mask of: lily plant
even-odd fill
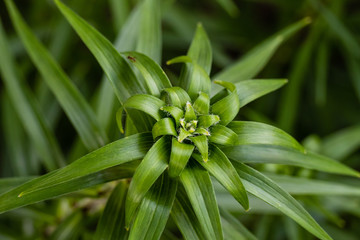
[[[220,183],[246,211],[251,211],[248,195],[254,195],[278,209],[320,239],[332,239],[295,199],[273,181],[256,169],[256,163],[271,163],[292,165],[332,173],[359,176],[359,173],[336,161],[307,151],[292,137],[280,129],[263,123],[235,120],[242,107],[261,96],[282,87],[288,81],[283,79],[250,80],[242,79],[236,80],[236,76],[244,73],[272,54],[268,49],[282,41],[283,37],[276,36],[255,51],[253,57],[245,64],[236,65],[210,78],[212,62],[212,49],[207,35],[202,25],[198,25],[187,55],[168,60],[167,64],[183,63],[180,77],[171,81],[157,62],[145,54],[136,51],[118,52],[111,43],[94,28],[60,1],[54,2],[95,57],[104,71],[121,106],[116,113],[118,127],[123,136],[119,139],[103,146],[107,141],[106,132],[97,121],[91,108],[51,56],[34,35],[21,17],[12,0],[5,0],[6,4],[15,27],[35,65],[42,74],[76,129],[90,153],[60,169],[53,170],[53,165],[62,166],[61,161],[57,164],[45,163],[52,172],[30,180],[0,195],[0,213],[114,180],[129,179],[129,181],[118,181],[108,201],[97,226],[95,239],[160,239],[170,216],[185,239],[223,239],[224,235],[220,216],[227,213],[221,212],[215,195],[214,182]],[[288,28],[282,34],[286,36],[309,23],[307,18]],[[151,6],[156,1],[146,0],[143,6]],[[253,235],[245,231],[249,239],[254,239]],[[50,157],[52,152],[44,152]],[[11,76],[10,70],[6,76]]]

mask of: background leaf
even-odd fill
[[[96,117],[91,108],[78,90],[71,82],[63,71],[41,43],[35,37],[21,17],[15,6],[11,0],[6,0],[6,4],[16,30],[23,42],[32,60],[43,76],[49,87],[50,87],[73,124],[87,148],[91,150],[99,148],[107,142],[107,138],[104,131],[98,123]]]
[[[239,175],[243,180],[244,185],[247,190],[252,194],[262,199],[271,205],[277,208],[284,213],[293,219],[299,224],[310,232],[316,236],[321,239],[332,239],[317,223],[305,209],[294,199],[286,192],[269,179],[257,171],[243,164],[237,163],[233,163],[237,170]]]

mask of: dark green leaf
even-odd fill
[[[64,168],[50,173],[27,183],[18,188],[23,190],[17,194],[22,197],[28,194],[37,192],[46,188],[50,188],[60,184],[65,183],[70,181],[105,169],[111,167],[134,160],[142,158],[153,143],[151,134],[147,133],[143,133],[127,137],[107,145],[77,160]]]
[[[183,236],[187,240],[201,240],[206,238],[201,228],[199,221],[196,216],[190,202],[184,189],[182,185],[179,185],[175,200],[173,206],[171,213],[172,218],[178,227]]]
[[[356,181],[357,185],[353,184],[348,184],[329,180],[325,180],[309,179],[305,178],[282,175],[269,174],[268,177],[274,181],[285,190],[291,194],[294,195],[337,195],[356,196],[360,196],[360,187],[358,187],[360,182]]]
[[[162,45],[161,19],[161,14],[162,12],[160,8],[161,4],[159,0],[144,0],[141,8],[140,21],[140,26],[138,34],[138,40],[136,48],[136,51],[143,53],[155,60],[159,64],[161,63]]]
[[[199,155],[193,154],[193,157],[212,175],[225,187],[244,208],[245,210],[249,210],[249,203],[247,195],[244,187],[236,171],[229,160],[226,155],[217,147],[211,144],[209,161],[204,162]]]
[[[7,0],[6,3],[7,6],[17,32],[22,40],[32,60],[43,76],[44,79],[55,95],[76,129],[87,148],[91,150],[99,148],[107,142],[107,138],[103,129],[102,130],[93,111],[79,91],[75,86],[68,78],[64,72],[45,48],[37,39],[21,17],[12,0]]]
[[[213,104],[211,108],[211,112],[214,114],[218,115],[220,118],[220,122],[218,123],[225,126],[229,123],[235,118],[239,111],[240,107],[240,103],[239,98],[236,91],[235,91],[233,92],[232,92],[227,96]]]
[[[169,166],[169,176],[173,178],[179,176],[185,167],[194,149],[194,146],[190,144],[180,143],[176,138],[172,138],[172,144],[170,157]]]
[[[66,218],[59,224],[55,230],[51,235],[49,239],[52,240],[74,240],[79,239],[79,236],[82,230],[82,225],[83,218],[82,214],[80,210],[77,210],[70,215]]]
[[[257,75],[260,72],[270,59],[281,44],[295,33],[311,22],[311,18],[305,18],[299,21],[280,31],[254,48],[239,60],[216,75],[212,78],[231,82],[235,83],[241,81],[250,79]],[[212,88],[212,96],[216,94],[221,88],[213,83]]]
[[[165,88],[173,87],[172,86],[168,78],[164,72],[158,64],[153,60],[147,56],[143,54],[136,52],[126,52],[122,54],[122,55],[129,60],[131,64],[132,64],[139,70],[143,77],[147,85],[150,94],[160,98],[161,91]]]
[[[191,100],[189,96],[185,90],[179,87],[173,87],[171,88],[167,88],[163,90],[161,98],[163,100],[167,103],[175,106],[182,109],[184,108],[187,102],[191,102]]]
[[[219,240],[223,239],[222,229],[220,221],[219,211],[217,206],[217,202],[215,196],[213,186],[211,182],[210,177],[206,170],[199,166],[196,162],[190,161],[180,176],[180,179],[185,189],[198,220],[207,239],[214,239]]]
[[[140,93],[147,93],[142,83],[138,81],[130,67],[108,40],[103,36],[99,32],[66,6],[58,0],[54,1],[63,14],[98,61],[110,81],[119,100],[122,103],[131,96]]]
[[[30,181],[4,194],[0,195],[0,213],[31,204],[63,195],[72,192],[87,188],[92,186],[110,181],[119,179],[132,177],[135,170],[139,163],[138,161],[132,161],[132,162],[123,164],[118,166],[99,171],[82,177],[72,179],[72,180],[53,185],[25,195],[18,197],[21,192],[25,191],[34,184],[36,184],[46,180],[48,178],[59,171],[55,171],[51,173]]]
[[[202,161],[208,162],[208,140],[206,136],[204,135],[198,135],[200,136],[191,137],[187,138],[189,139],[193,142],[196,147],[196,148],[200,153],[202,157]]]
[[[209,95],[203,92],[200,92],[198,97],[194,103],[194,106],[193,106],[197,113],[202,114],[209,114],[210,104],[210,100]]]
[[[144,198],[140,206],[133,226],[131,227],[129,239],[138,240],[155,240],[159,239],[164,229],[170,214],[171,209],[174,201],[177,190],[177,180],[172,180],[165,172],[157,181],[147,193]]]
[[[154,124],[152,131],[153,138],[155,139],[160,136],[166,135],[170,135],[177,136],[178,134],[175,128],[175,125],[173,119],[169,118],[164,118]]]
[[[317,170],[332,173],[342,174],[346,175],[359,177],[360,173],[338,162],[324,156],[309,152],[305,153],[300,152],[296,150],[290,148],[286,148],[274,145],[250,144],[246,145],[240,145],[228,147],[223,147],[222,150],[230,159],[240,162],[247,163],[273,163],[280,164],[291,165]]]
[[[137,169],[131,181],[126,201],[125,208],[126,209],[125,218],[126,225],[128,228],[132,220],[139,205],[147,192],[157,179],[163,172],[167,168],[170,155],[170,142],[168,138],[164,136],[157,141],[146,154],[146,155]]]
[[[328,240],[332,239],[317,223],[305,209],[292,197],[271,180],[266,177],[259,172],[243,164],[234,162],[234,165],[239,175],[243,181],[245,187],[247,191],[270,204],[284,213],[290,217],[307,230],[313,234],[317,237],[324,240]]]
[[[300,144],[292,137],[284,131],[273,126],[261,123],[248,121],[232,121],[227,127],[231,129],[238,135],[238,139],[237,144],[239,145],[256,144],[262,144],[278,146],[291,148],[299,151],[303,153],[305,152],[304,147]]]
[[[8,95],[16,112],[19,117],[24,128],[29,135],[37,151],[39,156],[43,159],[44,163],[48,170],[53,170],[60,166],[64,166],[64,159],[58,144],[53,133],[36,105],[35,96],[33,96],[30,89],[26,83],[19,81],[19,72],[16,68],[14,60],[9,48],[4,30],[0,21],[0,67],[3,80],[7,89]],[[21,171],[21,166],[19,166],[19,171]]]
[[[227,127],[220,125],[216,125],[210,128],[210,132],[209,141],[216,144],[225,145],[237,145],[238,143],[238,136],[234,131]]]
[[[106,204],[106,206],[97,225],[96,231],[94,239],[103,240],[123,240],[127,239],[128,233],[125,228],[125,199],[127,191],[127,184],[124,180],[118,183],[118,184],[111,194]]]

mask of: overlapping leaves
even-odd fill
[[[330,159],[311,153],[307,153],[297,141],[279,129],[260,123],[233,121],[241,107],[255,99],[282,86],[287,81],[281,80],[253,80],[243,81],[235,84],[218,79],[213,82],[223,87],[222,91],[210,98],[212,84],[209,75],[211,69],[212,55],[210,43],[203,28],[199,25],[187,55],[173,59],[168,63],[184,63],[179,80],[181,87],[172,86],[165,73],[155,61],[143,54],[136,52],[118,53],[109,41],[87,23],[59,1],[55,1],[57,5],[72,26],[97,59],[108,77],[121,104],[117,117],[119,128],[123,131],[123,113],[126,113],[126,124],[134,124],[138,131],[145,129],[153,131],[129,136],[96,150],[65,167],[25,183],[0,195],[0,213],[5,211],[115,179],[133,177],[127,191],[127,184],[121,183],[114,191],[102,216],[96,235],[104,239],[110,239],[114,236],[128,236],[126,232],[117,232],[111,224],[107,225],[113,209],[120,214],[116,222],[130,228],[129,239],[159,239],[170,214],[186,239],[223,239],[223,229],[210,174],[247,210],[249,207],[247,191],[275,206],[316,236],[322,239],[331,239],[299,203],[279,186],[252,168],[240,162],[282,163],[335,173],[358,176],[357,172]],[[283,37],[273,37],[259,48],[249,57],[218,76],[223,76],[249,65],[246,73],[236,75],[246,78],[254,76],[270,57],[282,41]],[[19,29],[26,28],[11,1],[7,1]],[[282,33],[286,37],[309,22],[305,19]],[[49,58],[40,45],[35,43],[42,55],[31,52],[34,59]],[[51,69],[61,73],[56,64],[41,65],[37,59],[40,69]],[[23,37],[27,44],[35,42],[28,30]],[[71,86],[62,74],[60,81],[66,86]],[[145,0],[146,5],[151,9],[152,0]],[[144,128],[136,123],[148,124]],[[73,96],[80,98],[73,89]],[[233,77],[230,82],[238,82]],[[138,69],[137,75],[132,69]],[[92,115],[89,109],[86,114]],[[140,116],[142,121],[135,117]]]

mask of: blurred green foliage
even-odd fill
[[[284,88],[253,102],[241,109],[239,119],[257,121],[272,124],[288,132],[310,150],[338,160],[359,171],[360,167],[360,2],[356,0],[335,0],[331,1],[311,0],[296,1],[280,0],[245,0],[190,1],[163,0],[157,11],[162,12],[162,56],[157,57],[172,82],[176,82],[180,68],[176,65],[167,66],[165,62],[175,56],[185,55],[197,23],[201,22],[206,30],[212,45],[214,58],[211,75],[215,75],[222,69],[232,64],[247,52],[276,32],[305,17],[310,17],[312,23],[282,44],[268,63],[255,78],[286,78],[290,81]],[[99,123],[105,127],[110,140],[119,139],[120,133],[113,130],[116,125],[115,117],[110,121],[100,118],[108,112],[114,113],[118,107],[116,102],[107,109],[97,104],[102,90],[107,88],[100,82],[103,72],[94,58],[60,13],[51,0],[14,1],[27,23],[65,71],[99,116]],[[303,203],[312,215],[334,239],[358,239],[360,220],[359,180],[285,166],[258,164],[257,168],[269,174],[268,176]],[[90,239],[96,225],[105,202],[114,186],[109,184],[73,193],[58,201],[47,201],[0,215],[0,239],[32,239],[37,235],[41,239],[80,239],[80,232],[83,239]],[[52,131],[60,146],[65,157],[59,156],[59,165],[64,158],[69,163],[88,152],[79,139],[74,128],[40,75],[35,69],[12,25],[3,0],[0,4],[1,21],[8,38],[9,50],[16,61],[16,68],[25,89],[46,118],[46,127],[40,126],[38,131]],[[20,123],[22,116],[17,115],[15,105],[5,88],[1,81],[1,152],[0,163],[1,177],[22,177],[13,182],[4,182],[0,187],[2,192],[52,168],[42,164],[32,137]],[[228,229],[227,234],[240,222],[259,239],[315,239],[311,235],[274,208],[255,198],[250,198],[251,211],[247,213],[240,209],[219,186],[217,190],[217,196],[223,217],[228,216],[223,222],[224,229]],[[132,15],[140,0],[117,1],[67,0],[66,4],[90,23],[111,41],[120,43],[118,50],[133,50],[135,35],[131,28],[123,27],[131,15],[134,23],[139,15]],[[179,239],[180,233],[166,230],[163,239]],[[315,185],[310,185],[306,179],[316,179]],[[168,229],[174,229],[174,223],[170,221]],[[244,227],[243,236],[250,236]],[[97,198],[95,205],[88,199]],[[239,237],[229,235],[229,240]],[[336,193],[336,187],[342,191]],[[79,195],[84,200],[78,201]],[[321,181],[332,183],[327,185]]]

